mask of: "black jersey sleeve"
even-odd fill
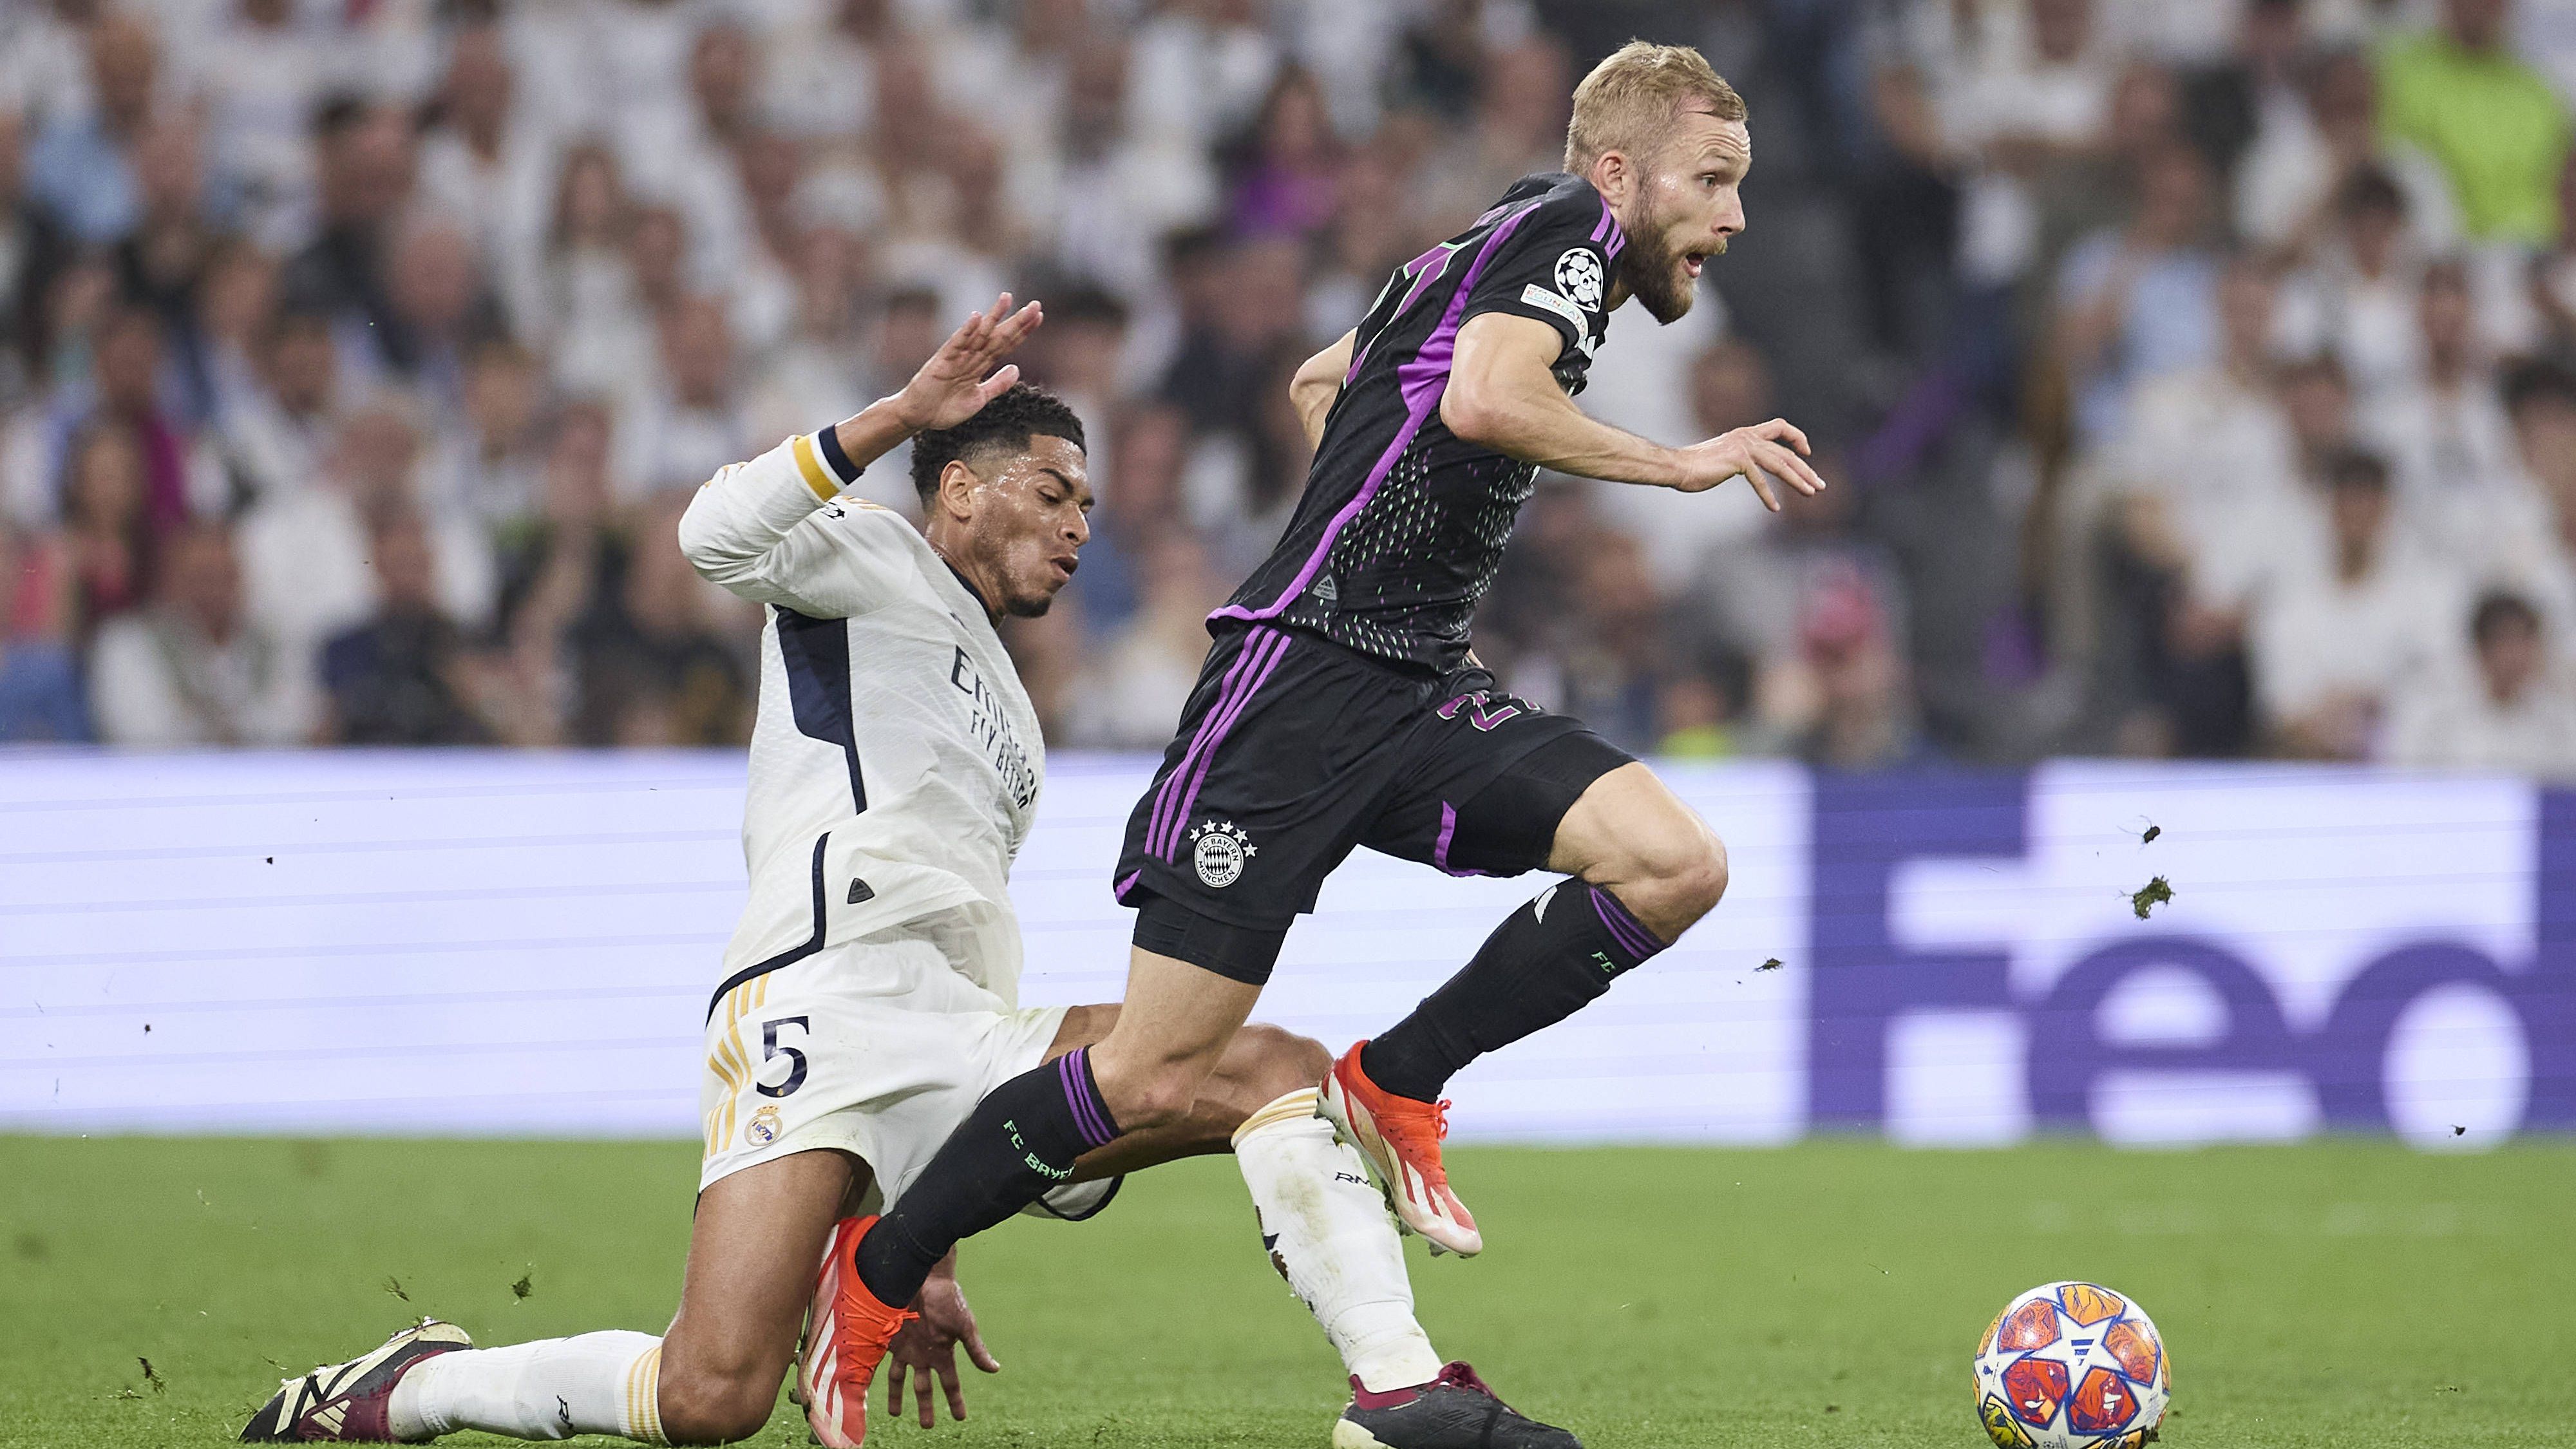
[[[1610,281],[1611,240],[1617,233],[1606,206],[1589,186],[1573,186],[1543,199],[1500,243],[1495,255],[1478,275],[1463,310],[1461,324],[1483,313],[1502,312],[1548,322],[1560,332],[1560,353],[1600,330]]]

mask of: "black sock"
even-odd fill
[[[1608,989],[1610,981],[1666,947],[1655,937],[1609,891],[1567,880],[1515,911],[1495,930],[1469,964],[1418,1005],[1414,1013],[1364,1046],[1360,1064],[1367,1077],[1384,1091],[1421,1101],[1435,1101],[1449,1078],[1477,1056],[1509,1044],[1568,1017]]]
[[[910,1304],[932,1269],[959,1241],[994,1226],[1070,1178],[1077,1157],[1114,1139],[1119,1133],[1092,1076],[1086,1048],[1079,1048],[1002,1084],[985,1097],[936,1153],[924,1170],[858,1245],[855,1267],[865,1287],[882,1303],[899,1308]]]

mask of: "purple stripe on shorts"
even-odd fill
[[[1109,1123],[1104,1104],[1099,1102],[1089,1080],[1086,1048],[1075,1049],[1058,1058],[1059,1074],[1079,1130],[1087,1146],[1093,1148],[1104,1146],[1118,1135]]]
[[[1181,839],[1181,829],[1189,819],[1201,786],[1223,739],[1290,649],[1290,636],[1279,633],[1273,635],[1277,645],[1269,651],[1265,661],[1223,721],[1202,755],[1179,807],[1164,858],[1170,860]]]
[[[1653,937],[1614,896],[1598,887],[1590,887],[1590,893],[1598,915],[1617,943],[1626,951],[1642,960],[1655,954],[1664,948],[1664,944]]]
[[[1182,780],[1231,700],[1239,679],[1247,672],[1253,661],[1255,639],[1249,637],[1222,682],[1218,698],[1210,707],[1190,745],[1158,790],[1146,840],[1146,850],[1159,855],[1161,839],[1167,828],[1170,806],[1177,794]]]
[[[1305,565],[1275,601],[1257,611],[1233,604],[1217,610],[1208,617],[1258,621],[1276,618],[1306,589],[1328,556],[1341,531],[1373,500],[1399,457],[1437,407],[1446,382],[1465,305],[1491,255],[1540,204],[1532,200],[1496,227],[1455,289],[1442,319],[1411,359],[1396,368],[1400,392],[1408,406],[1408,417],[1352,499],[1334,516]]]
[[[1203,767],[1263,671],[1265,656],[1274,648],[1285,648],[1285,635],[1257,627],[1247,634],[1246,642],[1218,700],[1211,707],[1190,749],[1173,769],[1161,792],[1157,820],[1149,831],[1146,846],[1148,853],[1166,857],[1186,824],[1186,806],[1179,802],[1194,767]]]
[[[1454,876],[1485,876],[1491,873],[1473,869],[1453,867],[1448,862],[1448,854],[1455,831],[1457,820],[1455,807],[1445,800],[1442,804],[1442,823],[1435,842],[1432,862],[1436,868]]]
[[[1130,874],[1116,883],[1113,888],[1113,897],[1121,904],[1126,904],[1130,892],[1134,889],[1141,877],[1141,870]]]

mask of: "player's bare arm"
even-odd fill
[[[1806,460],[1811,448],[1802,430],[1777,417],[1682,449],[1660,445],[1589,417],[1560,387],[1551,370],[1564,344],[1560,333],[1549,324],[1513,314],[1487,313],[1471,319],[1460,331],[1450,384],[1440,404],[1440,419],[1461,439],[1555,471],[1598,479],[1696,492],[1711,489],[1738,475],[1745,476],[1768,509],[1780,508],[1771,478],[1809,495],[1827,486]]]
[[[1291,402],[1300,420],[1310,450],[1320,444],[1327,417],[1349,371],[1356,344],[1356,329],[1349,331],[1301,365],[1290,383]]]

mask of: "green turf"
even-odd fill
[[[2219,1446],[2576,1445],[2563,1371],[2576,1357],[2576,1146],[2527,1146],[2482,1157],[2430,1157],[2372,1144],[2139,1155],[2072,1146],[1952,1155],[1830,1143],[1779,1151],[1457,1151],[1455,1162],[1493,1247],[1473,1263],[1412,1256],[1425,1320],[1444,1352],[1473,1360],[1510,1399],[1608,1449],[1623,1446],[1977,1445],[1967,1366],[1978,1333],[2012,1293],[2053,1277],[2091,1277],[2137,1296],[2158,1319],[2179,1365],[2169,1444]],[[347,1356],[422,1311],[460,1321],[486,1342],[665,1322],[675,1296],[697,1155],[690,1145],[0,1139],[0,1443],[57,1446],[203,1445],[227,1440],[287,1366]],[[888,1442],[982,1446],[1260,1445],[1319,1449],[1342,1400],[1336,1364],[1257,1250],[1239,1180],[1219,1159],[1152,1173],[1092,1225],[1016,1222],[967,1248],[964,1277],[1006,1373],[973,1383],[969,1424],[879,1431]],[[801,1445],[802,1425],[786,1410],[758,1442]]]

